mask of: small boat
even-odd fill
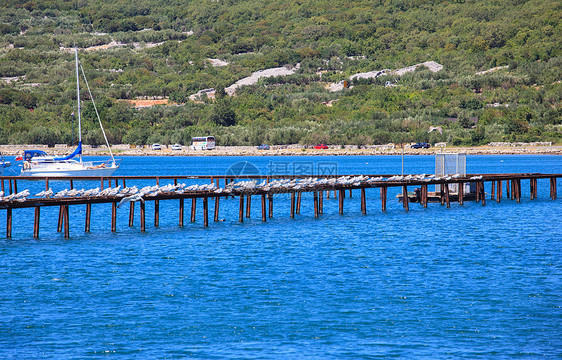
[[[96,162],[90,161],[86,162],[82,160],[81,110],[80,97],[79,70],[79,65],[77,49],[75,48],[76,75],[77,87],[78,130],[79,140],[77,147],[72,153],[66,156],[59,157],[51,156],[41,150],[26,150],[23,157],[19,157],[15,160],[23,160],[23,165],[20,176],[53,177],[78,176],[111,176],[119,167],[119,163],[115,159],[112,152],[96,108],[94,104],[99,123],[111,156],[110,160]],[[86,84],[90,93],[90,98],[93,100],[83,69],[81,70]]]
[[[3,176],[6,168],[11,166],[11,164],[9,161],[5,161],[3,156],[0,152],[0,176]]]

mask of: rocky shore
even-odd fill
[[[327,149],[319,149],[307,148],[300,145],[291,145],[271,146],[271,150],[259,150],[254,146],[218,146],[212,150],[193,150],[184,145],[181,150],[171,150],[170,146],[162,146],[162,150],[152,150],[148,147],[132,147],[128,145],[117,145],[111,148],[115,156],[315,156],[382,155],[401,155],[403,151],[407,155],[431,155],[442,152],[457,153],[465,153],[469,155],[532,154],[562,155],[562,146],[491,146],[469,147],[433,147],[429,149],[414,149],[408,148],[404,149],[390,145],[357,147],[352,145],[342,146],[331,146]],[[51,148],[38,145],[0,145],[0,153],[6,156],[16,156],[22,154],[25,149],[41,149],[52,155],[68,154],[71,149],[63,146]],[[108,155],[109,151],[104,147],[93,148],[85,147],[83,151],[83,155]]]

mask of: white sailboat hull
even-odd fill
[[[61,163],[55,162],[55,163],[31,165],[31,167],[27,169],[22,169],[21,176],[46,177],[75,177],[86,176],[103,177],[110,176],[117,170],[119,166],[115,164],[103,167],[95,166],[91,165],[91,163]]]

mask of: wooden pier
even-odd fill
[[[400,188],[403,207],[408,212],[413,195],[408,190],[419,186],[413,200],[427,209],[429,201],[438,202],[448,208],[455,202],[462,206],[465,201],[475,200],[485,206],[487,199],[499,202],[504,198],[520,202],[523,182],[528,182],[530,199],[538,199],[538,179],[550,180],[549,196],[554,201],[557,197],[557,180],[562,174],[472,174],[460,177],[428,178],[418,178],[414,175],[407,176],[393,175],[347,175],[317,176],[307,182],[310,176],[239,176],[234,178],[227,176],[119,176],[99,178],[93,177],[54,178],[0,177],[1,184],[0,210],[6,210],[6,238],[12,238],[13,214],[15,209],[34,208],[33,237],[38,239],[41,209],[45,207],[58,207],[57,232],[64,232],[64,238],[70,238],[69,215],[69,206],[85,206],[84,231],[89,233],[91,225],[91,204],[109,204],[111,211],[110,219],[112,232],[117,231],[117,208],[120,203],[129,202],[129,226],[133,226],[135,214],[135,202],[139,202],[140,231],[146,231],[146,201],[154,201],[154,226],[159,227],[160,212],[159,205],[161,201],[174,200],[179,201],[178,220],[179,227],[184,225],[184,205],[186,199],[191,199],[191,223],[196,221],[197,200],[201,199],[203,208],[203,226],[209,226],[209,198],[214,202],[214,221],[219,222],[220,198],[235,197],[239,198],[238,221],[242,222],[251,216],[252,197],[261,199],[261,220],[265,222],[274,215],[274,194],[290,194],[290,218],[301,213],[302,193],[313,193],[313,215],[318,218],[323,214],[324,194],[327,198],[338,197],[338,212],[343,215],[346,193],[351,197],[355,189],[360,191],[360,212],[367,215],[366,188],[380,188],[381,210],[386,212],[388,188]],[[50,181],[67,181],[72,190],[76,181],[86,181],[98,185],[100,190],[122,187],[143,180],[156,184],[155,190],[149,193],[134,196],[120,193],[104,195],[86,196],[33,197],[29,195],[17,198],[18,188],[25,182],[44,182],[45,190],[49,189]],[[212,184],[212,188],[207,190],[184,188],[165,192],[159,183],[166,181],[176,186],[182,180],[197,181],[199,185]],[[242,186],[252,180],[261,181],[266,185],[247,187]],[[473,183],[475,193],[464,194],[466,183]],[[432,193],[427,190],[429,185],[440,185],[441,191]],[[272,186],[282,180],[293,182],[282,186]],[[459,191],[453,194],[448,190],[453,183]]]

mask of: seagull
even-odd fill
[[[98,195],[100,191],[99,187],[95,187],[97,188],[87,190],[82,194],[85,196],[89,196],[87,197],[96,196]]]
[[[66,196],[66,194],[67,194],[69,190],[67,189],[63,189],[65,190],[62,190],[58,192],[53,196],[56,198],[60,198]]]
[[[53,191],[50,187],[48,190],[41,191],[41,192],[35,195],[36,197],[47,198],[51,197],[53,195]]]
[[[117,208],[118,208],[124,204],[130,202],[135,202],[140,200],[140,201],[144,202],[144,199],[143,199],[141,194],[138,193],[127,197],[125,197],[117,204]]]

